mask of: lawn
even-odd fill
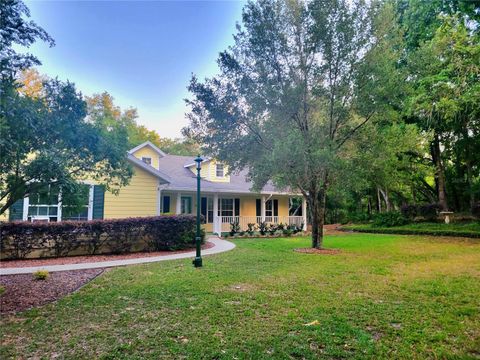
[[[345,225],[341,227],[347,230],[351,230],[363,232],[392,233],[405,234],[417,234],[443,236],[459,236],[480,238],[480,222],[450,223],[451,224],[441,223],[434,223],[426,222],[424,223],[415,223],[391,227],[382,227],[374,226],[371,224],[363,224]]]
[[[100,276],[79,291],[53,304],[2,319],[1,326],[2,345],[0,357],[42,358],[163,359],[224,359],[411,358],[479,358],[480,351],[480,242],[476,240],[364,234],[330,235],[326,240],[326,246],[341,249],[338,255],[315,255],[295,253],[292,249],[310,245],[307,238],[237,240],[235,251],[204,258],[205,268],[194,269],[189,260],[183,260],[113,269]]]

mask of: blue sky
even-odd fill
[[[183,100],[188,94],[186,87],[193,72],[201,78],[215,74],[217,70],[216,60],[219,53],[232,43],[236,22],[240,21],[243,2],[237,1],[37,1],[25,1],[31,12],[31,18],[46,30],[55,40],[57,46],[50,48],[42,43],[37,43],[28,50],[38,56],[42,63],[39,71],[53,77],[74,82],[79,90],[86,95],[107,91],[115,97],[115,103],[123,108],[136,107],[139,112],[139,123],[157,131],[161,136],[179,137],[181,128],[187,124],[184,115],[188,110]]]

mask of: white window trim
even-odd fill
[[[94,185],[92,182],[84,181],[80,183],[82,183],[89,186],[88,212],[87,219],[88,221],[93,220],[93,207]],[[28,221],[28,214],[30,202],[29,197],[25,197],[23,203],[23,208],[22,221]],[[62,221],[62,210],[61,191],[59,194],[59,200],[57,204],[57,222]],[[37,216],[38,220],[42,216]]]
[[[195,209],[194,210],[193,196],[189,195],[181,195],[180,198],[180,214],[193,214]],[[189,198],[190,200],[190,208],[191,212],[189,213],[182,213],[181,211],[182,201],[183,199],[181,198]]]
[[[148,165],[152,166],[152,157],[141,157],[141,161]],[[149,159],[150,161],[150,163],[148,163],[144,160]]]
[[[216,163],[215,166],[216,166],[215,170],[215,174],[217,178],[224,178],[225,176],[225,168],[224,164],[220,163]],[[222,174],[220,177],[218,174],[218,169],[219,171],[218,167],[221,166],[222,168]]]
[[[89,184],[89,192],[88,209],[88,213],[87,218],[89,221],[93,219],[93,207],[94,189],[94,185]]]
[[[223,215],[222,214],[222,200],[232,200],[232,207],[233,205],[232,211],[233,217],[237,216],[235,209],[235,198],[225,197],[219,197],[218,200],[218,212],[220,217],[225,216]]]

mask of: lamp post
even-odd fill
[[[200,222],[201,208],[200,184],[201,179],[200,175],[202,158],[198,155],[194,160],[197,164],[196,168],[197,170],[197,196],[196,207],[197,211],[196,220],[196,256],[193,262],[195,267],[202,267],[201,248]]]

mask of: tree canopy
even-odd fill
[[[56,79],[40,79],[32,73],[24,73],[27,87],[17,80],[21,77],[21,72],[40,62],[35,56],[16,52],[14,45],[28,47],[37,40],[43,40],[53,46],[53,40],[44,30],[33,22],[24,19],[29,16],[28,8],[20,1],[8,0],[1,2],[1,17],[2,25],[1,48],[2,53],[0,117],[0,214],[4,213],[15,201],[37,190],[54,185],[74,194],[79,180],[86,178],[94,178],[111,190],[127,184],[132,172],[125,156],[128,146],[126,130],[101,127],[86,120],[87,107],[82,95],[77,91],[73,83],[60,81]]]
[[[347,212],[366,211],[369,217],[372,212],[398,209],[401,204],[438,201],[443,209],[449,208],[447,189],[455,179],[448,179],[455,172],[464,177],[467,184],[461,192],[470,195],[470,205],[474,205],[478,188],[478,115],[478,3],[462,1],[345,1],[339,0],[286,1],[264,0],[247,3],[232,46],[218,57],[219,74],[203,81],[193,75],[189,87],[192,97],[186,101],[191,107],[189,126],[184,129],[184,134],[202,143],[206,152],[227,162],[234,171],[246,168],[255,188],[259,189],[270,179],[277,185],[302,192],[307,199],[312,225],[312,246],[322,247],[322,227],[328,202],[347,208]]]

